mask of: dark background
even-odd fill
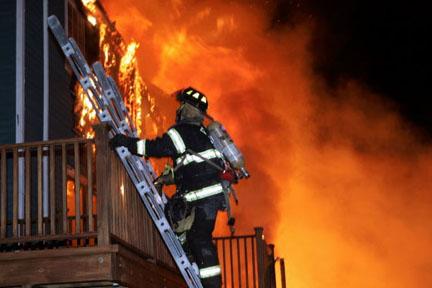
[[[310,48],[314,57],[314,68],[327,82],[330,87],[335,87],[341,81],[345,79],[357,79],[363,83],[371,90],[391,100],[407,120],[424,131],[429,141],[432,139],[432,95],[430,91],[431,75],[429,71],[430,45],[426,43],[430,40],[431,14],[426,4],[415,1],[386,1],[318,0],[308,0],[302,1],[278,0],[273,12],[272,28],[276,29],[286,25],[294,25],[300,20],[309,20],[315,23],[316,30]]]

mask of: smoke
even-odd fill
[[[314,22],[303,22],[287,27],[271,28],[271,16],[266,12],[274,8],[269,0],[257,5],[252,1],[136,1],[128,0],[120,1],[101,1],[126,40],[133,38],[140,42],[139,59],[142,75],[154,84],[168,92],[190,85],[206,93],[209,99],[210,114],[224,123],[243,152],[252,177],[237,186],[241,204],[235,210],[239,233],[251,233],[254,226],[264,226],[267,241],[276,243],[276,253],[286,259],[288,283],[291,287],[429,287],[432,283],[432,253],[429,248],[432,238],[431,224],[427,220],[432,216],[431,197],[432,155],[430,147],[422,143],[416,131],[397,116],[397,107],[370,92],[366,86],[353,80],[341,81],[337,87],[328,88],[312,68],[313,57],[309,48],[314,31]],[[223,216],[217,228],[217,233],[226,233]]]

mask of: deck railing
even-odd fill
[[[95,140],[73,139],[17,144],[0,146],[0,252],[6,251],[93,246],[106,246],[112,244],[120,244],[152,262],[174,269],[175,265],[119,159],[108,145],[107,129],[101,125],[95,127],[96,135]],[[253,235],[214,238],[222,268],[224,287],[276,288],[275,260],[273,247],[265,242],[262,228],[256,228]],[[282,288],[286,287],[283,258],[279,265]]]
[[[283,259],[275,258],[274,253],[274,245],[266,243],[264,239],[263,228],[257,227],[255,230],[255,234],[249,235],[232,236],[226,237],[215,237],[214,242],[216,246],[222,271],[223,288],[276,288],[276,282],[280,284],[282,288],[286,288],[285,277],[285,268]],[[280,261],[278,279],[276,279],[276,261]]]
[[[42,241],[65,241],[69,241],[68,245],[78,245],[82,238],[89,244],[91,239],[95,239],[95,218],[93,184],[93,144],[91,140],[79,139],[70,139],[66,140],[51,141],[6,145],[0,147],[0,244],[8,246],[23,246]]]
[[[96,136],[94,140],[80,139],[71,139],[17,144],[0,146],[0,251],[13,251],[19,249],[35,249],[65,247],[101,246],[118,243],[131,249],[151,261],[174,267],[173,262],[119,159],[109,147],[107,129],[102,125],[96,127]]]

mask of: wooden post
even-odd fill
[[[276,279],[275,266],[274,249],[274,244],[269,244],[268,247],[271,253],[267,253],[266,262],[266,287],[271,288],[276,288]]]
[[[96,133],[95,141],[96,149],[96,180],[97,202],[97,221],[98,243],[99,246],[110,245],[110,240],[109,221],[111,221],[111,211],[110,207],[111,199],[111,188],[109,184],[110,183],[111,171],[110,172],[111,163],[108,162],[110,153],[112,153],[108,143],[108,133],[105,125],[96,125],[94,129]]]
[[[265,288],[265,267],[266,249],[266,245],[264,241],[263,228],[261,227],[255,227],[255,235],[256,241],[257,247],[256,245],[257,257],[258,279],[258,288]]]
[[[282,288],[286,288],[286,282],[285,267],[284,258],[281,258],[280,261],[280,268],[281,282]]]

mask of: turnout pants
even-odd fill
[[[201,280],[204,288],[220,288],[222,283],[221,278],[221,270],[219,264],[216,248],[212,240],[212,233],[214,229],[217,213],[220,210],[224,208],[224,195],[216,195],[191,203],[191,204],[195,209],[195,218],[191,228],[187,233],[187,245],[199,268]]]

